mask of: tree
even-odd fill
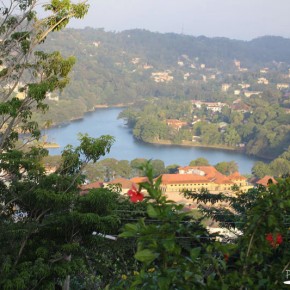
[[[64,88],[68,81],[68,74],[74,62],[73,58],[63,59],[59,52],[47,53],[37,50],[37,46],[44,41],[49,33],[64,28],[71,18],[80,18],[87,12],[88,6],[85,2],[74,5],[70,0],[53,0],[44,6],[48,16],[41,19],[37,17],[36,8],[38,0],[11,1],[6,5],[2,2],[0,9],[2,14],[0,28],[1,41],[0,57],[1,65],[0,80],[1,84],[0,101],[0,222],[1,235],[0,240],[0,289],[33,289],[52,288],[63,283],[65,289],[69,288],[70,276],[87,269],[84,247],[95,240],[91,232],[108,232],[118,225],[118,218],[112,213],[118,194],[105,189],[98,193],[92,193],[86,196],[79,196],[79,186],[84,182],[83,169],[90,162],[95,162],[109,151],[115,139],[109,135],[94,139],[86,135],[80,135],[80,145],[75,148],[68,145],[63,152],[57,171],[47,175],[43,166],[43,159],[48,153],[44,148],[27,147],[25,151],[15,147],[20,133],[30,133],[34,139],[40,136],[37,123],[30,120],[35,109],[46,110],[47,106],[44,101],[48,92]]]
[[[200,157],[196,159],[191,161],[189,165],[190,166],[209,166],[209,164],[208,160],[202,157]]]
[[[229,146],[236,146],[241,140],[241,139],[239,135],[236,130],[232,127],[229,127],[224,134],[224,142]]]
[[[151,162],[153,169],[154,177],[156,177],[164,173],[165,171],[165,165],[163,161],[158,159],[154,159],[156,160],[152,160]]]
[[[75,61],[73,57],[64,59],[59,52],[45,53],[41,51],[37,51],[37,46],[42,43],[50,32],[63,29],[68,23],[71,18],[82,18],[88,10],[88,6],[84,1],[74,5],[70,0],[53,0],[42,7],[49,15],[42,19],[37,17],[36,7],[39,6],[39,0],[34,0],[30,1],[26,0],[14,1],[10,1],[2,2],[0,9],[1,16],[0,25],[0,61],[1,65],[0,76],[0,153],[14,145],[19,133],[31,133],[33,137],[39,137],[38,123],[31,121],[31,115],[34,109],[42,110],[46,110],[47,106],[44,101],[48,93],[59,89],[63,89],[68,82],[68,75]]]
[[[270,166],[260,161],[256,161],[252,169],[252,171],[253,175],[259,178],[262,178],[267,175],[271,175],[271,173]]]
[[[108,231],[118,223],[111,212],[112,206],[117,198],[116,193],[106,190],[97,194],[91,194],[86,197],[79,196],[79,185],[83,183],[84,178],[82,174],[85,165],[91,161],[96,161],[110,150],[113,140],[111,136],[103,136],[97,139],[90,138],[85,135],[80,137],[81,144],[76,149],[68,145],[62,155],[61,164],[55,173],[46,175],[43,167],[40,161],[48,151],[42,149],[34,148],[27,152],[11,150],[1,154],[1,170],[7,173],[6,178],[1,180],[1,192],[0,196],[1,202],[0,214],[1,222],[1,232],[6,234],[1,235],[0,244],[1,250],[0,259],[1,269],[0,274],[1,288],[6,289],[14,288],[27,289],[49,287],[62,281],[68,276],[79,272],[81,268],[85,268],[85,256],[82,248],[92,240],[92,231]],[[100,204],[100,200],[106,197],[111,200],[106,206]]]
[[[233,173],[238,171],[238,166],[236,162],[234,161],[230,161],[228,162],[221,162],[217,163],[214,167],[215,167],[217,171],[221,172],[223,174],[228,175],[233,174]]]

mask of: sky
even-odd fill
[[[234,39],[247,40],[266,35],[275,35],[290,38],[290,19],[289,15],[290,7],[290,0],[87,0],[90,4],[90,9],[88,15],[82,20],[73,20],[69,27],[82,28],[87,26],[95,28],[103,28],[107,31],[120,31],[137,28],[164,33],[168,32],[181,33],[195,36],[204,35],[210,37],[226,37]]]

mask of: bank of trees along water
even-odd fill
[[[120,118],[124,118],[133,129],[133,133],[135,137],[146,142],[156,142],[164,140],[168,140],[175,144],[182,144],[182,140],[189,141],[193,141],[195,135],[199,137],[195,144],[225,146],[236,149],[242,144],[247,154],[265,156],[274,158],[283,153],[290,143],[290,128],[289,126],[290,116],[279,104],[262,97],[253,97],[247,101],[248,111],[244,112],[237,111],[225,105],[220,112],[214,112],[205,108],[205,106],[201,109],[197,108],[188,101],[165,100],[149,103],[126,109],[120,114]],[[180,129],[170,127],[165,122],[169,119],[176,119],[186,122],[188,125]]]

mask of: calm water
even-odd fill
[[[172,164],[177,164],[181,166],[188,165],[190,161],[200,157],[204,157],[213,165],[222,161],[230,161],[234,160],[239,166],[240,173],[251,173],[251,169],[254,163],[259,159],[247,156],[243,154],[230,151],[192,147],[157,145],[146,144],[135,140],[129,129],[126,126],[123,120],[117,120],[118,115],[122,109],[118,108],[112,108],[108,109],[99,109],[94,112],[86,114],[84,119],[72,122],[64,126],[50,129],[45,132],[48,136],[49,141],[58,143],[62,148],[50,149],[50,154],[54,155],[62,153],[61,152],[66,144],[78,145],[77,137],[78,133],[87,133],[92,137],[98,137],[101,135],[110,135],[114,136],[116,140],[111,149],[110,153],[103,158],[111,157],[120,160],[131,160],[136,158],[157,159],[163,160],[166,166]]]

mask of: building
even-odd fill
[[[178,174],[163,174],[162,177],[161,188],[164,193],[171,193],[182,192],[183,190],[198,191],[202,189],[206,189],[212,192],[223,192],[232,193],[232,187],[235,185],[239,186],[240,190],[245,191],[252,187],[252,186],[248,184],[247,180],[248,179],[236,172],[229,176],[226,176],[217,171],[213,166],[188,166],[184,167],[178,167]]]
[[[165,82],[167,83],[173,80],[175,78],[172,76],[168,74],[171,73],[166,71],[164,72],[156,72],[151,74],[151,76],[154,80],[156,83]]]
[[[276,86],[278,90],[287,89],[289,88],[289,84],[285,83],[278,83]]]
[[[137,187],[136,183],[135,183],[130,180],[123,178],[118,178],[108,182],[104,182],[103,184],[105,189],[106,188],[113,186],[119,186],[121,191],[121,194],[126,194],[133,186]]]
[[[130,180],[130,181],[136,184],[139,184],[144,182],[148,182],[148,178],[146,177],[135,177],[131,179]]]
[[[244,91],[245,98],[246,97],[250,97],[254,95],[259,95],[263,93],[260,91],[246,91],[248,90]]]
[[[272,183],[276,184],[277,182],[272,176],[268,176],[268,175],[264,177],[256,182],[256,184],[261,185],[266,187],[271,183]]]
[[[223,85],[222,83],[222,88],[221,88],[223,92],[227,92],[229,89],[231,85],[226,83],[224,83]]]
[[[96,181],[98,182],[95,182],[88,184],[83,185],[80,187],[81,191],[80,190],[80,195],[86,195],[90,190],[95,189],[103,188],[104,186],[103,182]]]
[[[262,68],[261,70],[260,68],[260,73],[263,74],[264,74],[268,73],[269,69],[270,68]]]
[[[240,83],[239,86],[243,89],[251,88],[250,87],[251,85],[247,83]]]
[[[166,122],[167,126],[168,126],[177,130],[179,130],[183,127],[189,124],[186,122],[175,119],[167,119]]]
[[[217,102],[205,102],[197,100],[192,100],[192,105],[199,109],[203,106],[202,105],[206,106],[207,110],[210,110],[214,112],[221,112],[223,106],[229,106],[225,103]]]
[[[235,111],[242,112],[242,113],[249,112],[251,108],[251,107],[243,102],[239,99],[239,102],[238,100],[233,102],[232,106],[231,104],[231,109]]]
[[[269,82],[266,78],[262,77],[260,77],[259,79],[258,77],[257,83],[259,84],[263,84],[268,85],[269,83]]]

